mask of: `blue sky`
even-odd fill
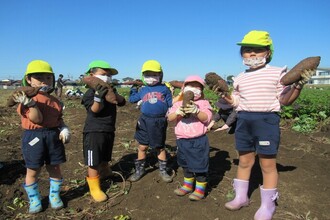
[[[235,44],[242,40],[243,36],[251,30],[264,30],[269,32],[274,42],[275,51],[271,65],[292,67],[303,58],[311,56],[321,56],[321,63],[319,67],[330,67],[330,0],[276,0],[272,1],[250,0],[139,0],[43,0],[1,0],[0,5],[0,79],[10,78],[19,79],[23,76],[27,65],[31,60],[40,59],[50,62],[57,77],[61,73],[66,78],[76,79],[83,74],[92,60],[99,59],[107,61],[120,72],[115,78],[120,79],[126,77],[139,78],[142,65],[146,60],[155,59],[161,63],[164,71],[164,80],[182,80],[189,75],[199,75],[203,77],[207,72],[213,71],[225,77],[229,75],[236,75],[245,69],[239,54],[239,47]]]

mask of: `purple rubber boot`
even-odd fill
[[[225,204],[225,208],[226,208],[233,211],[236,210],[238,210],[243,207],[249,205],[248,190],[249,185],[249,181],[244,180],[234,179],[233,188],[234,186],[235,193],[235,197],[232,201],[228,202]]]
[[[275,202],[278,197],[278,192],[276,188],[274,189],[264,189],[263,186],[260,186],[261,201],[261,205],[254,217],[254,220],[271,220],[275,211]]]

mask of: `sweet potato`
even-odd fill
[[[24,91],[24,92],[27,96],[27,97],[31,98],[37,95],[39,90],[40,90],[41,87],[33,87],[27,86],[24,86],[16,88],[14,92],[12,94],[7,100],[7,105],[8,107],[12,107],[17,104],[14,100],[13,98],[13,94],[20,91]]]
[[[107,101],[111,103],[116,104],[118,103],[116,97],[116,96],[111,85],[110,85],[98,78],[93,76],[84,76],[82,80],[86,85],[93,89],[96,89],[97,86],[100,85],[105,87],[108,88],[108,91],[106,95],[105,96],[106,101]]]
[[[214,72],[210,72],[205,75],[205,81],[209,88],[213,90],[215,87],[216,85],[217,87],[217,91],[222,92],[228,92],[229,90],[228,86],[225,80],[215,73]]]
[[[187,107],[188,103],[189,105],[190,103],[194,98],[194,93],[191,91],[187,91],[183,93],[183,97],[182,106],[183,108]],[[186,117],[189,117],[190,114],[186,114]]]
[[[183,101],[182,105],[183,107],[187,107],[187,104],[190,104],[190,101],[194,99],[194,93],[191,91],[187,91],[183,93]]]
[[[185,82],[174,80],[169,82],[171,85],[172,86],[175,88],[177,88],[181,89],[184,83]]]
[[[301,78],[301,74],[305,72],[305,71],[309,71],[310,72],[309,74],[311,77],[314,73],[315,74],[317,68],[320,62],[321,57],[319,56],[315,56],[317,57],[308,57],[302,60],[297,64],[285,75],[281,78],[281,84],[284,85],[289,85],[299,81]]]
[[[143,82],[138,80],[133,80],[135,81],[130,81],[118,83],[110,83],[115,86],[118,85],[131,85],[142,86],[145,84]]]

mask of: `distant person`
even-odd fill
[[[246,34],[241,42],[238,43],[243,62],[248,68],[243,72],[234,78],[234,90],[232,95],[221,95],[222,91],[218,91],[217,87],[213,88],[222,97],[235,108],[238,113],[235,137],[236,148],[239,154],[239,163],[237,171],[237,176],[234,180],[233,184],[235,192],[235,198],[231,201],[226,203],[225,207],[230,210],[237,210],[245,206],[248,206],[250,202],[248,197],[249,181],[252,168],[255,162],[255,155],[258,155],[263,178],[262,184],[260,187],[261,205],[254,217],[255,220],[268,219],[272,219],[275,211],[275,202],[278,197],[278,172],[276,166],[276,157],[278,152],[280,139],[280,117],[281,105],[289,105],[299,96],[301,88],[308,80],[311,76],[302,76],[301,80],[292,86],[284,86],[280,83],[280,79],[286,74],[287,68],[270,66],[269,64],[274,54],[273,43],[268,32],[253,30]]]
[[[208,126],[208,128],[209,132],[217,121],[223,120],[225,124],[222,127],[215,129],[215,133],[217,131],[227,130],[228,134],[233,134],[235,131],[237,118],[237,114],[233,107],[225,100],[223,98],[219,98],[219,100],[214,104],[218,107],[218,111],[214,114],[210,123]]]
[[[100,180],[109,177],[112,172],[109,166],[109,162],[111,161],[115,135],[115,127],[117,112],[117,106],[105,100],[105,96],[108,91],[108,87],[100,86],[96,90],[89,88],[83,96],[81,104],[86,108],[87,114],[83,131],[83,153],[85,165],[88,166],[86,178],[92,198],[97,202],[102,202],[107,200],[107,196],[101,189],[100,184]],[[112,68],[108,62],[100,60],[95,60],[90,63],[86,74],[100,79],[105,82],[110,83],[114,75],[118,74],[118,71],[114,68]],[[118,106],[124,106],[126,102],[125,98],[117,93],[115,93],[118,104]]]
[[[42,167],[46,163],[46,169],[49,174],[50,182],[49,200],[50,204],[53,209],[59,209],[63,207],[63,203],[60,197],[60,191],[63,180],[60,168],[60,164],[66,162],[65,149],[63,144],[70,142],[70,132],[68,128],[64,123],[62,116],[63,106],[58,99],[51,95],[55,85],[54,74],[52,68],[47,62],[40,60],[34,60],[28,64],[22,83],[24,86],[41,87],[37,95],[32,98],[27,97],[23,91],[16,91],[13,95],[15,102],[19,103],[17,111],[21,118],[22,127],[24,130],[22,140],[22,151],[25,164],[27,170],[25,179],[24,188],[28,195],[29,201],[29,213],[37,213],[42,211],[41,195],[40,197],[38,178]]]
[[[144,176],[145,172],[146,153],[149,147],[157,150],[157,154],[159,165],[160,176],[164,182],[172,182],[172,177],[167,172],[167,161],[165,147],[166,133],[168,125],[166,115],[168,110],[172,105],[172,95],[170,90],[162,83],[163,75],[163,71],[159,62],[155,60],[147,60],[142,67],[142,80],[146,85],[139,90],[133,86],[130,91],[129,101],[132,103],[136,103],[142,100],[140,107],[141,113],[136,126],[135,138],[138,143],[138,151],[137,158],[135,161],[135,173],[130,176],[128,180],[134,182],[139,180]]]
[[[187,107],[183,107],[183,100],[174,103],[172,108],[170,108],[168,116],[168,121],[176,121],[175,128],[176,142],[178,150],[177,153],[177,159],[178,165],[182,167],[184,176],[183,186],[175,190],[174,193],[179,196],[183,196],[189,194],[189,199],[195,201],[203,199],[205,195],[205,191],[207,183],[207,178],[209,163],[209,147],[210,149],[208,138],[206,134],[208,125],[212,116],[212,108],[209,103],[204,97],[203,91],[205,84],[203,80],[198,76],[188,76],[184,82],[183,92],[192,91],[194,95],[193,100]]]
[[[65,85],[65,81],[63,79],[63,75],[61,74],[59,74],[59,77],[56,84],[56,94],[60,99],[62,95],[63,88]]]

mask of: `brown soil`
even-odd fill
[[[252,219],[260,204],[260,196],[258,187],[261,182],[260,167],[255,165],[250,185],[251,205],[234,212],[225,209],[224,204],[230,194],[232,188],[231,184],[237,169],[237,154],[234,148],[234,136],[224,132],[208,133],[211,148],[210,155],[209,181],[206,198],[202,201],[194,202],[189,201],[188,197],[178,197],[173,192],[182,182],[183,178],[182,169],[177,167],[175,155],[175,139],[173,125],[168,126],[167,148],[169,157],[169,166],[177,173],[172,183],[163,183],[158,174],[158,166],[154,153],[150,151],[147,161],[147,175],[137,182],[131,183],[125,180],[133,170],[133,161],[136,152],[133,137],[139,112],[132,103],[118,109],[117,127],[112,166],[113,170],[122,174],[123,178],[116,173],[112,178],[103,181],[102,186],[109,196],[109,200],[103,203],[94,203],[91,199],[85,181],[86,169],[83,165],[82,144],[82,130],[85,118],[85,111],[81,106],[79,100],[64,100],[67,107],[65,111],[65,120],[72,131],[72,141],[66,145],[67,162],[61,167],[64,179],[61,195],[66,207],[56,211],[51,209],[48,204],[48,197],[49,183],[47,173],[44,169],[39,180],[43,202],[44,211],[34,215],[27,214],[27,197],[22,187],[24,180],[25,170],[21,152],[21,132],[19,119],[14,108],[0,107],[0,161],[4,166],[0,170],[0,219],[115,219],[120,219],[120,214],[125,219],[179,219],[208,219],[212,220],[219,219]],[[295,133],[287,129],[283,129],[280,150],[277,163],[280,179],[278,188],[280,193],[277,209],[274,219],[330,219],[327,211],[330,206],[329,190],[329,172],[330,168],[329,149],[329,129],[313,134],[306,135]]]

